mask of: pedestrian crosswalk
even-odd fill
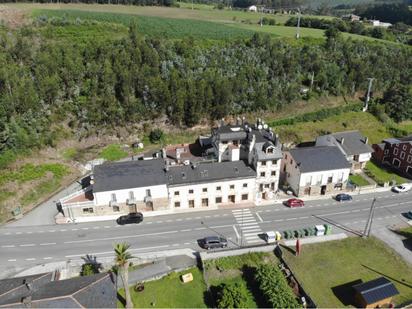
[[[243,244],[263,242],[263,241],[258,235],[262,233],[262,231],[258,224],[258,223],[253,213],[248,209],[239,209],[237,210],[232,210],[233,215],[235,218],[237,225],[240,229],[240,232],[238,236],[241,240],[243,238],[241,242]]]

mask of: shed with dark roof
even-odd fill
[[[357,306],[364,308],[374,308],[378,307],[387,306],[391,303],[392,297],[400,293],[399,292],[391,281],[384,277],[379,277],[379,278],[352,286],[356,293],[355,295],[355,299]]]

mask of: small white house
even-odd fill
[[[353,172],[361,171],[365,166],[370,159],[374,150],[368,144],[368,138],[363,136],[359,131],[355,130],[356,131],[351,131],[339,132],[331,134],[320,136],[316,139],[316,146],[335,146],[339,148],[339,149],[346,158],[351,165],[352,165],[351,170]]]
[[[251,5],[253,6],[249,6],[248,9],[249,12],[257,12],[257,6],[255,5]]]
[[[314,147],[305,147],[292,149],[284,153],[284,158],[282,162],[282,176],[283,182],[290,186],[296,196],[309,195],[323,195],[343,190],[346,186],[350,172],[350,165],[344,156],[337,147],[331,146],[316,146]]]

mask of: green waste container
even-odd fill
[[[325,229],[325,235],[330,235],[332,231],[332,226],[328,224],[326,224],[324,225]]]

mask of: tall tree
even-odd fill
[[[128,251],[130,245],[126,243],[119,243],[114,246],[115,256],[115,262],[118,267],[125,291],[126,303],[126,308],[134,308],[134,306],[131,298],[129,286],[128,281],[128,271],[130,263],[130,259],[133,257]]]

